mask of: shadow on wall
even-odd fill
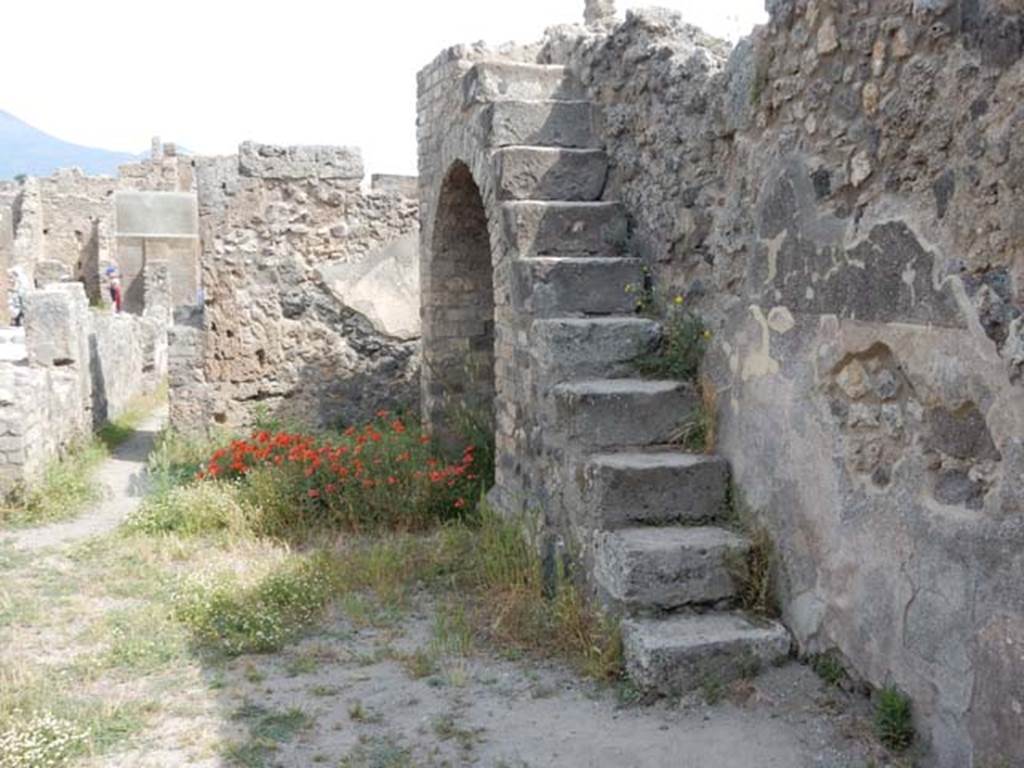
[[[92,382],[92,412],[93,430],[98,429],[108,422],[108,402],[105,375],[100,361],[98,341],[96,334],[92,332],[89,336],[89,346],[90,356],[89,363]]]

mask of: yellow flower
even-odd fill
[[[712,332],[709,330],[704,330],[703,335],[704,339],[710,339],[712,336]]]
[[[674,303],[677,305],[681,305],[684,303],[684,299],[683,295],[679,294],[681,295],[676,295],[674,299]]]

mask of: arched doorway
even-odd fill
[[[460,448],[469,430],[478,438],[484,434],[493,446],[495,426],[495,313],[493,268],[487,218],[481,194],[469,168],[458,161],[451,168],[442,184],[434,216],[429,258],[422,274],[424,411],[429,426],[451,449]]]

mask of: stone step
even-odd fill
[[[595,379],[558,384],[553,390],[558,425],[566,444],[576,449],[597,449],[631,445],[653,445],[667,442],[680,423],[699,405],[699,397],[691,385],[676,381],[657,381],[641,379]]]
[[[516,248],[520,258],[551,257],[594,258],[613,258],[625,256],[628,252],[628,226],[624,207],[618,202],[570,202],[518,201],[501,204],[503,224],[507,238]]]
[[[626,291],[626,285],[642,280],[642,265],[639,260],[630,258],[602,259],[572,258],[535,258],[512,262],[513,276],[512,298],[513,306],[536,317],[566,316],[576,314],[589,314],[606,315],[631,313],[635,306],[635,296]]]
[[[555,100],[581,100],[586,98],[582,85],[565,67],[505,61],[484,61],[474,64],[463,80],[465,106],[483,102],[503,100],[530,101]]]
[[[666,695],[677,695],[705,685],[718,685],[755,674],[763,667],[781,662],[789,654],[790,638],[785,628],[776,622],[753,620],[737,613],[710,613],[677,615],[651,619],[626,619],[622,625],[625,661],[628,674],[642,688],[655,690]]]
[[[493,155],[499,200],[598,201],[604,189],[608,171],[607,153],[600,149],[576,149],[514,146],[496,150]]]
[[[736,589],[735,572],[743,564],[750,547],[747,539],[718,527],[648,526],[598,533],[595,542],[594,576],[607,605],[614,610],[635,613],[639,611],[668,610],[688,605],[704,604],[733,598]]]
[[[574,148],[596,148],[601,145],[595,134],[593,108],[589,101],[498,101],[489,106],[483,116],[485,133],[488,145],[494,147],[521,145]]]
[[[591,455],[586,459],[579,476],[579,496],[577,515],[597,528],[612,529],[640,525],[696,524],[716,521],[727,513],[727,496],[730,476],[728,462],[718,456],[665,451],[633,451]]]
[[[626,376],[635,371],[633,364],[634,359],[657,348],[661,335],[661,325],[653,320],[632,316],[575,318],[560,317],[536,320],[532,325],[530,344],[538,369],[549,382],[556,383],[571,379]]]

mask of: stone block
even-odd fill
[[[503,200],[536,200],[589,202],[599,200],[604,189],[608,171],[608,160],[603,150],[535,147],[509,147],[495,152],[494,159],[499,198]]]
[[[411,233],[365,256],[360,261],[334,262],[323,266],[318,270],[322,281],[341,304],[362,314],[380,332],[389,336],[405,340],[418,338],[420,334],[419,260],[418,233]],[[472,311],[467,321],[476,320],[480,312]]]
[[[634,451],[592,455],[587,459],[577,474],[579,493],[580,513],[590,516],[598,527],[613,529],[641,524],[645,525],[690,524],[715,521],[726,513],[729,478],[729,463],[717,456],[666,451]]]
[[[549,101],[533,102],[501,101],[491,104],[483,114],[484,129],[488,144],[494,147],[517,145],[572,148],[591,148],[599,145],[595,135],[593,108],[588,101]]]
[[[488,61],[475,64],[463,79],[464,104],[468,106],[475,103],[500,100],[537,101],[558,99],[579,100],[585,98],[584,90],[577,80],[562,66],[544,65],[503,61]]]
[[[697,688],[707,683],[724,684],[756,672],[758,668],[785,660],[790,650],[790,638],[784,627],[774,622],[756,622],[738,614],[711,613],[700,615],[681,615],[658,619],[631,619],[623,622],[622,631],[628,674],[642,688],[655,690],[666,695],[677,695]]]
[[[71,295],[55,288],[30,292],[25,299],[25,337],[29,360],[32,365],[51,367],[78,365],[87,365],[88,361],[82,357],[81,335],[85,332],[79,312]],[[84,303],[84,290],[81,297]]]
[[[655,349],[661,337],[661,327],[656,321],[637,317],[589,317],[585,318],[557,318],[536,320],[532,326],[529,346],[537,362],[537,368],[547,381],[558,382],[573,378],[592,378],[598,376],[626,375],[635,369],[633,363],[636,358]]]
[[[238,160],[240,173],[244,176],[278,180],[311,179],[334,179],[358,182],[365,176],[361,151],[354,147],[318,146],[292,146],[286,147],[246,142],[240,145]]]
[[[685,383],[636,379],[600,379],[559,384],[554,389],[558,430],[568,445],[595,448],[619,446],[644,446],[668,443],[680,423],[687,418],[699,404],[699,398],[692,386]]]
[[[632,612],[647,610],[667,610],[687,605],[710,603],[734,597],[736,587],[735,569],[749,551],[749,542],[734,533],[715,527],[648,526],[600,533],[596,537],[594,576],[606,603],[614,609]]]
[[[501,207],[505,235],[521,258],[544,257],[618,257],[626,255],[628,246],[628,227],[624,209],[620,203],[593,202],[585,203],[522,201],[504,203]]]
[[[635,295],[627,291],[627,287],[642,280],[642,266],[640,260],[627,258],[594,259],[588,258],[538,258],[515,261],[514,266],[514,279],[512,297],[513,307],[535,317],[566,316],[577,314],[611,315],[632,313],[635,308]]]

